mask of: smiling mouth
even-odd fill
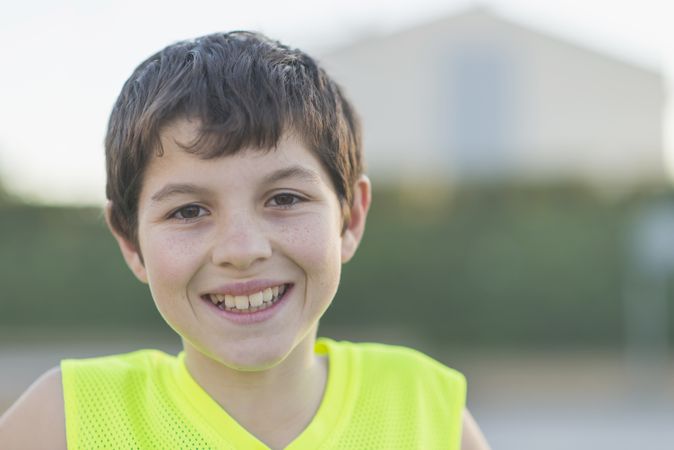
[[[239,313],[251,313],[263,310],[269,308],[282,299],[290,287],[290,283],[267,288],[258,292],[248,295],[237,295],[209,294],[203,295],[204,299],[211,302],[220,309],[224,311]]]

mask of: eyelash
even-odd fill
[[[195,204],[188,204],[177,209],[170,213],[168,217],[169,219],[173,219],[184,222],[196,220],[210,213],[202,206]],[[284,204],[270,205],[280,209],[289,209],[306,200],[307,199],[294,193],[283,192],[275,195],[271,197],[268,203],[273,201],[278,202],[279,197],[286,197],[292,200],[292,203]],[[184,210],[198,208],[199,212],[197,216],[193,217],[184,217]],[[183,217],[178,217],[179,215],[183,215]]]
[[[306,201],[306,198],[303,197],[296,194],[291,193],[287,192],[283,192],[275,195],[271,197],[270,201],[278,201],[278,197],[287,197],[292,199],[292,203],[288,204],[284,204],[272,205],[278,208],[284,209],[288,209],[302,202]]]
[[[175,210],[169,214],[169,218],[172,219],[178,220],[183,222],[187,222],[195,220],[208,214],[201,214],[202,211],[208,213],[208,211],[203,207],[199,205],[195,204],[189,204],[179,208]],[[197,208],[199,209],[199,214],[195,217],[178,217],[178,215],[184,215],[182,214],[186,209]]]

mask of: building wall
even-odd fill
[[[480,10],[475,10],[393,35],[369,39],[324,55],[323,64],[345,87],[363,117],[366,152],[371,174],[386,179],[441,178],[447,180],[494,178],[581,178],[599,182],[630,183],[664,176],[662,119],[664,103],[663,81],[660,75],[519,26]]]

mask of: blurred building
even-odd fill
[[[323,55],[322,62],[343,86],[361,114],[364,122],[366,151],[370,173],[378,179],[396,182],[417,180],[453,182],[519,179],[530,180],[575,180],[624,185],[663,179],[665,175],[663,135],[664,80],[656,71],[631,64],[512,22],[480,7],[391,35],[371,37]]]

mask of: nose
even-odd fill
[[[219,266],[229,266],[241,270],[249,268],[256,262],[269,258],[272,253],[271,243],[260,222],[244,214],[237,214],[229,216],[219,228],[212,249],[212,262]]]

